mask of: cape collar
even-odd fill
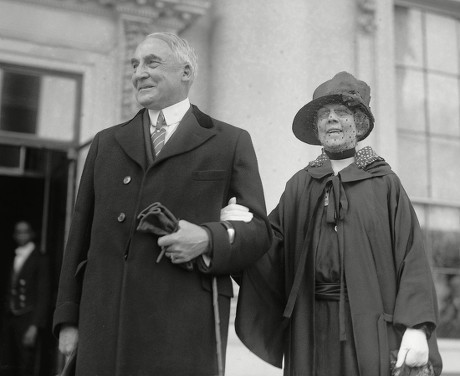
[[[367,146],[356,152],[355,158],[355,162],[344,169],[339,173],[341,177],[341,181],[346,182],[355,181],[389,174],[391,170],[390,166],[385,162],[383,158],[376,154],[374,150],[371,147]],[[333,174],[330,159],[322,149],[322,154],[308,164],[308,166],[304,169],[309,172],[312,177],[319,179]],[[374,162],[381,162],[375,165]]]

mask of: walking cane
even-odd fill
[[[216,343],[216,347],[218,366],[218,376],[224,376],[223,357],[221,344],[220,317],[218,301],[218,295],[217,278],[213,276],[212,283],[213,304],[214,312],[215,331]],[[220,223],[225,227],[229,237],[230,244],[233,244],[235,236],[235,230],[233,226],[230,222],[224,220]]]
[[[221,342],[220,321],[220,317],[218,301],[218,297],[217,278],[213,276],[212,281],[213,304],[214,312],[215,333],[216,343],[216,348],[218,367],[218,376],[224,376],[223,365],[222,349],[221,345],[222,341]]]

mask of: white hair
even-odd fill
[[[150,34],[145,38],[154,38],[159,39],[167,43],[176,58],[178,62],[184,63],[189,65],[191,72],[191,83],[197,75],[198,71],[198,66],[196,53],[186,40],[181,38],[174,33],[166,32],[157,32]]]

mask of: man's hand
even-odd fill
[[[419,329],[407,328],[403,336],[401,344],[396,363],[396,367],[401,367],[405,361],[407,366],[412,367],[419,367],[427,364],[429,356],[429,350],[425,331],[423,329]]]
[[[207,232],[200,226],[196,225],[184,220],[179,220],[179,228],[177,232],[158,238],[158,245],[166,248],[166,256],[170,258],[174,264],[185,263],[207,252],[209,245],[209,237]]]
[[[229,201],[227,206],[221,209],[221,213],[220,218],[221,221],[239,221],[250,222],[253,217],[253,213],[251,213],[247,207],[237,204],[236,203],[236,198],[232,197]]]
[[[59,337],[59,351],[67,357],[76,351],[78,343],[78,328],[71,326],[65,326],[60,330]]]
[[[38,332],[38,330],[37,326],[33,325],[31,325],[28,329],[24,335],[23,340],[23,345],[26,347],[33,347],[35,344]]]

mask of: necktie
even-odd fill
[[[165,143],[166,125],[165,119],[163,114],[160,110],[155,128],[155,130],[152,134],[151,137],[153,145],[155,156],[157,156],[163,147]]]

